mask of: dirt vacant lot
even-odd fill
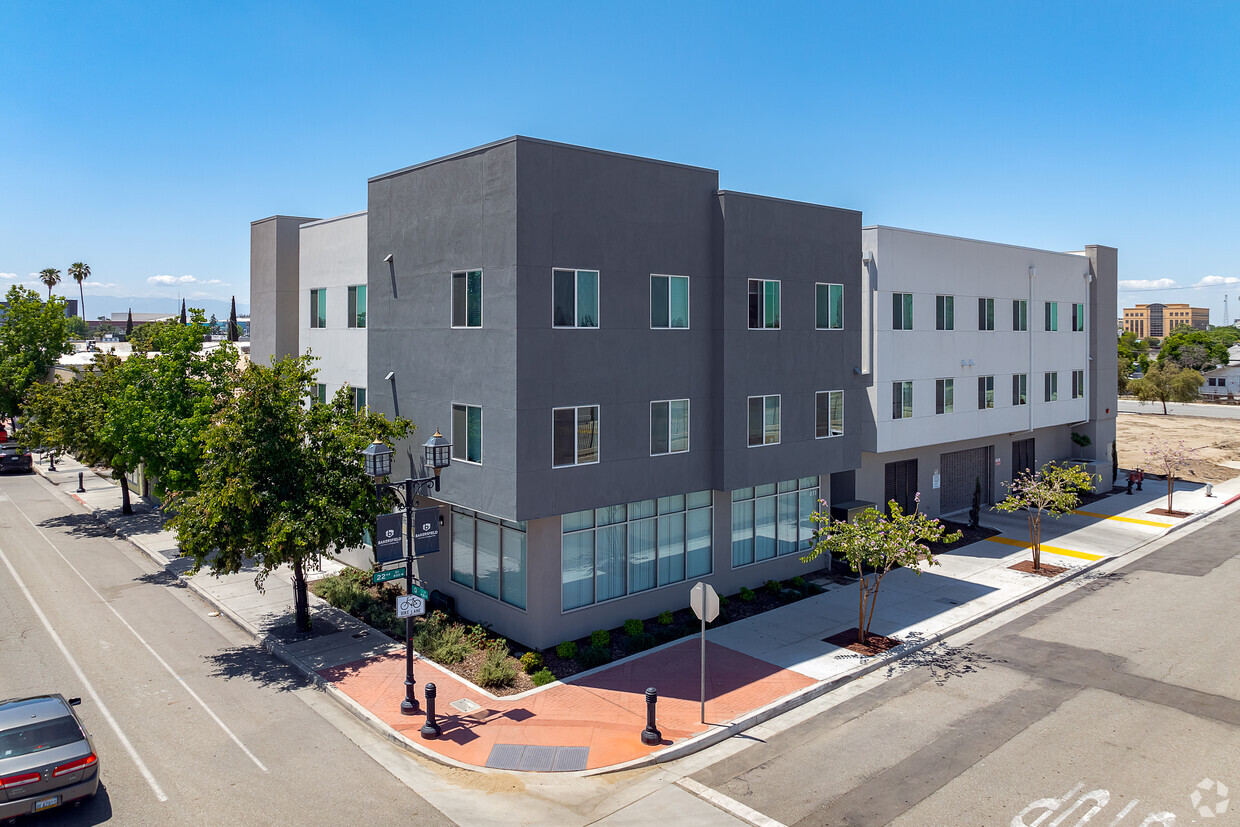
[[[1225,467],[1220,462],[1240,462],[1240,419],[1213,418],[1171,415],[1119,413],[1117,417],[1117,435],[1116,444],[1120,468],[1127,469],[1140,466],[1153,470],[1144,453],[1145,448],[1157,440],[1183,441],[1186,448],[1198,448],[1197,459],[1188,471],[1182,472],[1182,478],[1195,481],[1217,483],[1240,475],[1240,469]],[[1122,475],[1118,482],[1123,483]]]

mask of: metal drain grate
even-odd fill
[[[492,749],[485,766],[491,768],[510,770],[542,772],[554,772],[584,770],[587,764],[589,747],[579,747],[529,746],[506,744],[496,744]]]

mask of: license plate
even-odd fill
[[[34,802],[33,811],[37,812],[57,806],[61,803],[61,797],[59,795],[37,800]]]

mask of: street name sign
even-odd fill
[[[406,618],[424,615],[426,610],[426,603],[424,598],[416,594],[400,595],[396,602],[396,613],[398,618]]]
[[[419,596],[424,600],[429,599],[429,592],[424,588],[415,584],[412,587],[412,594]]]
[[[398,579],[405,577],[407,572],[406,567],[402,567],[383,571],[373,572],[372,581],[375,584]]]

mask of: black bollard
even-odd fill
[[[647,720],[646,727],[641,734],[641,740],[643,744],[650,746],[659,744],[662,739],[661,733],[656,726],[656,715],[657,691],[653,686],[646,690],[645,695],[647,706]]]
[[[1137,469],[1136,481],[1137,485],[1137,490],[1142,492],[1143,488],[1142,488],[1144,477],[1144,473],[1141,469]]]
[[[85,493],[84,484],[84,472],[79,471],[79,484],[76,493]]]
[[[55,457],[54,453],[49,454],[48,470],[50,472],[54,472],[58,469],[55,468]]]
[[[1131,475],[1127,478],[1126,494],[1131,495],[1133,492],[1133,487],[1134,481]]]
[[[420,734],[423,739],[432,740],[439,738],[442,733],[441,727],[436,723],[435,700],[437,691],[434,683],[427,682],[424,687],[426,710],[426,721],[420,730]]]

